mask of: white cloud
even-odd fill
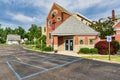
[[[18,26],[19,26],[23,27],[27,32],[28,30],[31,26],[31,24],[23,24],[25,25],[15,24],[13,23],[0,21],[2,25],[0,26],[5,29],[7,27],[9,27],[13,29],[18,28]]]
[[[20,13],[18,14],[16,14],[9,12],[6,13],[10,16],[11,16],[12,19],[23,23],[33,23],[37,21],[39,21],[39,19],[35,17],[30,17]]]
[[[120,8],[116,9],[115,8],[115,13],[116,15],[120,15]]]
[[[76,0],[78,1],[71,2],[71,6],[67,6],[70,8],[74,10],[75,9],[80,9],[81,10],[86,9],[101,2],[101,0]],[[72,4],[73,4],[73,5],[72,6]]]
[[[4,28],[9,27],[13,28],[13,29],[17,27],[17,25],[9,22],[5,22],[1,21],[1,25],[2,23],[1,27]]]
[[[105,18],[112,15],[111,14],[108,10],[107,12],[101,13],[95,15],[91,15],[92,18],[90,19],[94,21],[101,19],[99,18]]]
[[[55,2],[59,4],[67,9],[74,10],[79,8],[80,9],[85,9],[96,4],[100,3],[102,1],[100,0],[74,0],[76,1],[71,0],[67,1],[69,0],[51,0],[53,1],[49,0],[26,0],[26,2],[35,6],[39,7],[43,7],[48,11],[51,7],[54,1]]]
[[[98,7],[111,7],[111,8],[117,5],[119,5],[119,0],[101,0],[101,3],[99,3]]]
[[[34,22],[34,18],[29,17],[22,14],[16,14],[18,15],[14,15],[13,18],[15,20],[22,22]]]

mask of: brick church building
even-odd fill
[[[52,46],[54,50],[63,51],[71,51],[78,52],[80,48],[84,47],[93,48],[95,43],[99,41],[99,39],[98,34],[100,34],[88,26],[93,22],[81,14],[77,13],[72,14],[65,9],[59,5],[55,3],[54,3],[47,17],[46,22],[46,42],[48,46]]]

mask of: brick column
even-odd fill
[[[79,50],[79,37],[78,36],[74,36],[74,52],[78,52]]]
[[[75,45],[78,45],[79,44],[78,37],[79,36],[75,36]]]
[[[85,45],[86,45],[90,44],[87,42],[89,41],[87,36],[85,36]]]
[[[58,36],[53,36],[54,44],[53,43],[54,49],[54,50],[58,50]]]

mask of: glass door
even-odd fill
[[[69,44],[70,48],[70,51],[73,51],[73,40],[68,41],[70,42],[70,46]]]
[[[73,51],[73,40],[71,39],[66,39],[65,42],[65,50],[69,51]]]
[[[69,40],[65,40],[65,50],[67,50],[68,52],[69,48],[69,42],[68,44]]]

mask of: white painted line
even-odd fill
[[[16,57],[15,57],[17,60],[23,62],[20,58]]]

